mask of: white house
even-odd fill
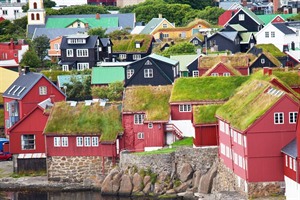
[[[279,50],[284,51],[284,47],[286,46],[290,49],[292,49],[299,48],[300,46],[299,29],[295,26],[291,26],[288,22],[285,22],[281,23],[270,23],[267,25],[257,33],[255,34],[256,38],[257,44],[267,44],[271,43],[275,45]]]
[[[23,13],[22,8],[23,5],[25,5],[25,3],[0,3],[0,17],[2,17],[8,20],[13,20],[26,16],[26,13]]]

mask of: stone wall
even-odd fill
[[[76,156],[72,157],[62,156],[47,157],[48,176],[48,180],[52,181],[73,182],[84,182],[88,180],[92,182],[102,179],[99,177],[108,173],[112,169],[113,165],[111,159],[104,158],[104,163],[102,161],[103,161],[102,157],[94,156]],[[103,164],[105,169],[102,168]]]

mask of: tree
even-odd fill
[[[39,58],[35,51],[31,50],[29,50],[25,52],[20,63],[21,66],[29,66],[31,68],[37,68],[39,67],[41,63],[40,64],[40,60]]]
[[[201,10],[208,6],[212,6],[214,5],[214,1],[212,0],[163,0],[167,3],[172,4],[185,4],[190,5],[193,9],[197,9]]]
[[[104,29],[100,27],[99,28],[95,28],[88,30],[88,35],[96,35],[100,37],[100,38],[104,38],[108,36],[105,34],[105,33],[107,29]]]
[[[67,99],[69,100],[73,100],[80,101],[87,99],[91,99],[91,76],[82,76],[82,80],[75,78],[77,77],[72,77],[70,83],[65,84],[66,90]]]
[[[166,57],[170,57],[170,55],[187,54],[194,54],[196,53],[196,49],[194,45],[189,42],[184,42],[176,44],[175,45],[170,47],[166,50],[162,52],[162,55]]]
[[[47,54],[48,54],[47,50],[49,49],[50,45],[50,40],[46,35],[42,35],[42,36],[37,37],[32,41],[32,45],[34,50],[38,56],[40,60],[42,67],[43,69],[44,67],[44,60]]]
[[[119,81],[121,82],[116,82],[112,83],[107,86],[99,87],[92,87],[92,96],[96,98],[107,99],[108,99],[111,101],[118,101],[122,100],[122,93],[124,89],[123,84],[123,82]]]
[[[75,6],[71,6],[65,7],[61,9],[57,10],[49,8],[45,8],[47,15],[63,15],[80,14],[94,14],[99,13],[101,14],[108,13],[108,12],[105,7],[93,5],[77,5]]]

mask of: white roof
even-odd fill
[[[4,66],[19,66],[19,64],[13,59],[11,60],[1,60],[0,63],[0,67],[2,66],[6,67]]]
[[[145,26],[136,26],[136,28],[135,26],[131,32],[131,34],[140,34],[142,30],[143,30]]]

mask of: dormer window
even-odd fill
[[[167,24],[163,24],[163,28],[167,28],[169,26]]]
[[[141,42],[135,42],[135,48],[141,48]]]
[[[68,39],[68,44],[85,44],[86,43],[86,39],[80,38],[74,39],[76,38],[72,39],[74,38],[70,39]]]

